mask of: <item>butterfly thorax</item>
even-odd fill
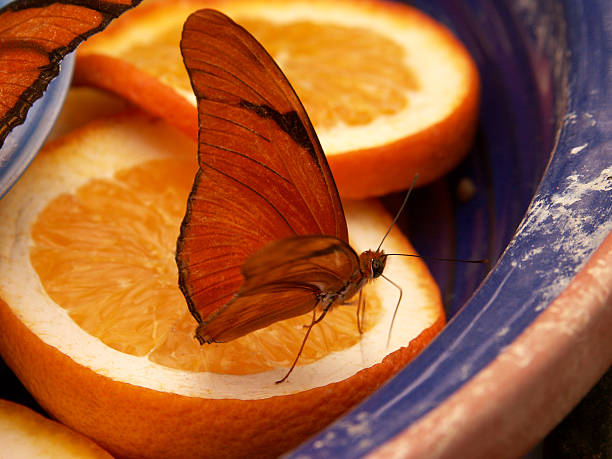
[[[375,279],[381,275],[385,268],[387,255],[382,251],[375,251],[369,250],[362,253],[359,257],[359,271],[356,271],[348,282],[344,285],[342,289],[338,291],[322,291],[318,296],[321,308],[327,308],[331,303],[336,304],[342,303],[349,300],[361,290],[369,280]]]

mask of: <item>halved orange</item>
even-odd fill
[[[200,346],[193,336],[196,325],[179,290],[173,252],[195,168],[196,142],[160,121],[139,115],[127,115],[95,121],[44,148],[16,186],[0,202],[0,354],[41,405],[58,420],[90,437],[113,454],[128,457],[272,457],[290,449],[326,425],[371,393],[427,345],[445,323],[438,289],[421,259],[398,257],[389,260],[384,274],[400,285],[404,293],[388,348],[386,344],[392,315],[399,297],[397,289],[382,279],[372,283],[367,292],[366,326],[362,335],[356,330],[354,305],[337,306],[314,330],[298,366],[285,384],[274,384],[284,375],[295,356],[311,315],[280,322],[229,343]],[[368,201],[345,202],[352,244],[358,251],[377,245],[391,220],[378,204]],[[386,239],[384,248],[390,252],[411,253],[413,249],[397,229]]]
[[[223,11],[248,30],[263,44],[283,69],[309,113],[327,156],[341,196],[357,198],[378,195],[406,188],[418,172],[420,185],[429,183],[454,168],[469,150],[475,130],[479,97],[479,77],[474,63],[464,47],[445,27],[412,7],[380,0],[255,1],[249,0],[184,0],[180,2],[153,0],[128,13],[79,49],[74,81],[114,91],[194,136],[197,131],[195,100],[180,56],[179,41],[183,23],[190,12],[203,7],[212,7]]]
[[[6,459],[40,458],[85,459],[112,459],[112,456],[87,438],[59,423],[45,417],[24,406],[5,400],[0,400],[0,443],[2,447],[1,458]]]
[[[130,110],[132,108],[128,101],[111,93],[87,86],[78,87],[71,86],[69,89],[61,111],[46,142],[62,137],[71,131],[88,123],[94,120]]]

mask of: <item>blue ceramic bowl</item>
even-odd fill
[[[443,291],[450,323],[419,357],[359,407],[288,456],[293,457],[350,457],[396,455],[403,457],[514,457],[530,449],[570,408],[612,362],[612,347],[604,341],[610,332],[596,334],[591,321],[612,316],[599,314],[598,310],[611,309],[610,292],[588,285],[598,295],[570,302],[572,286],[583,279],[590,259],[612,266],[612,248],[601,254],[612,226],[612,156],[609,61],[606,47],[612,40],[612,5],[604,0],[592,0],[587,8],[577,0],[502,1],[472,0],[418,0],[411,3],[449,26],[466,45],[480,68],[483,94],[479,129],[472,153],[449,178],[417,191],[403,226],[423,255],[465,258],[489,258],[490,265],[434,264],[430,266]],[[44,97],[35,104],[25,124],[14,130],[0,153],[0,197],[16,181],[38,151],[51,128],[66,93],[73,64],[70,59],[62,64],[61,76],[51,84]],[[567,336],[568,345],[560,365],[546,364],[562,352],[545,331],[565,322],[552,314],[567,310],[566,305],[581,307],[593,319],[580,321]],[[603,349],[600,354],[589,353],[588,366],[579,367],[573,340]],[[457,198],[456,188],[463,177],[472,180],[478,189],[474,198],[464,203]],[[571,366],[576,378],[571,388],[559,368]],[[17,389],[8,395],[33,406],[26,393]],[[601,285],[612,285],[612,271],[600,271]],[[558,351],[547,354],[542,347]],[[397,209],[391,197],[388,206]]]
[[[60,75],[50,83],[42,98],[35,102],[29,112],[25,123],[16,127],[6,139],[0,151],[0,199],[19,178],[37,154],[49,134],[60,111],[70,84],[75,59],[71,55],[66,57],[60,65]],[[11,0],[0,0],[0,7],[6,6]]]
[[[599,336],[592,321],[551,317],[585,301],[584,308],[594,307],[588,318],[610,318],[612,271],[602,268],[600,294],[577,301],[565,300],[574,293],[565,293],[595,251],[602,246],[612,227],[612,120],[609,45],[612,41],[612,3],[601,0],[588,2],[547,0],[531,1],[441,0],[434,2],[417,0],[411,3],[449,26],[466,45],[479,66],[482,80],[482,102],[479,130],[471,156],[450,177],[417,193],[407,229],[418,250],[425,255],[477,258],[488,257],[494,265],[430,265],[444,290],[450,322],[439,336],[418,358],[361,405],[288,457],[359,457],[370,454],[380,458],[392,453],[404,457],[476,457],[513,457],[525,453],[560,420],[612,362],[608,331]],[[593,336],[593,348],[610,348],[589,359],[589,368],[573,371],[568,383],[560,373],[577,358],[572,352]],[[464,204],[454,197],[459,179],[469,177],[479,190],[473,199]],[[612,250],[600,249],[596,262],[604,267],[612,265]],[[475,405],[481,393],[490,394],[487,407]],[[501,428],[489,431],[486,421],[499,423]],[[549,363],[565,355],[568,361],[555,366]],[[513,418],[512,411],[534,419]],[[551,337],[555,332],[563,335],[556,341]],[[563,326],[574,327],[565,336]],[[435,241],[426,236],[436,232]]]

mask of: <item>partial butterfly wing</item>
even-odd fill
[[[102,30],[115,18],[136,5],[142,0],[118,0],[110,1],[88,0],[17,0],[0,9],[0,146],[14,127],[24,122],[27,113],[32,104],[41,97],[51,80],[58,75],[60,62],[64,57],[90,36]]]
[[[245,280],[235,297],[199,326],[197,336],[204,342],[226,342],[275,322],[310,312],[319,303],[333,302],[333,297],[325,299],[318,295],[328,292],[340,292],[347,287],[347,281],[359,276],[359,265],[358,256],[348,244],[335,236],[301,236],[286,238],[270,243],[249,258],[241,270]]]
[[[198,322],[207,321],[232,299],[242,284],[241,268],[249,256],[271,242],[291,236],[317,234],[334,236],[346,242],[348,237],[345,218],[335,184],[315,132],[297,96],[272,58],[250,34],[221,13],[210,10],[201,10],[191,15],[184,25],[181,49],[198,103],[199,123],[199,167],[190,196],[177,245],[177,262],[179,269],[179,282],[192,313]]]

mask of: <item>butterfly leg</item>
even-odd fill
[[[290,368],[283,378],[275,382],[277,384],[284,382],[288,377],[291,373],[295,367],[299,359],[304,348],[309,335],[313,327],[317,324],[323,319],[333,303],[329,303],[324,309],[321,314],[317,319],[316,314],[316,307],[313,311],[313,317],[311,323],[306,327],[308,327],[300,348],[295,359]]]
[[[387,347],[389,347],[391,339],[391,335],[396,316],[400,305],[403,293],[402,289],[399,285],[392,281],[388,278],[382,274],[381,278],[382,277],[398,289],[399,293],[399,297],[396,305],[394,311],[389,329],[387,340]]]
[[[360,334],[363,334],[363,329],[365,312],[366,300],[365,293],[360,289],[358,297],[358,301],[356,313],[357,327]]]

